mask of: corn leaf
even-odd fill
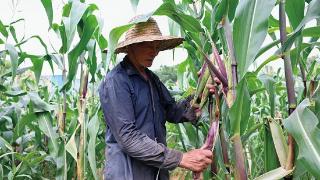
[[[279,161],[282,167],[285,167],[286,163],[287,156],[288,152],[288,146],[285,139],[284,135],[283,130],[279,124],[274,120],[273,119],[269,119],[269,121],[270,129],[275,148],[278,156]]]
[[[42,132],[48,137],[52,145],[53,149],[53,151],[51,152],[55,157],[58,153],[58,147],[59,149],[58,142],[58,138],[59,136],[54,129],[52,125],[50,114],[49,115],[46,111],[45,113],[42,113],[38,114],[37,118],[39,127]]]
[[[293,170],[294,169],[290,170],[287,170],[282,167],[278,167],[280,168],[275,169],[264,174],[254,179],[257,180],[271,180],[271,179],[273,180],[280,179],[286,176],[292,172]]]
[[[244,0],[239,2],[236,12],[236,16],[234,21],[233,30],[233,39],[235,51],[235,54],[238,66],[240,80],[244,75],[248,68],[254,60],[267,34],[268,24],[268,19],[275,4],[275,0],[266,1],[262,0]]]
[[[10,56],[11,63],[12,79],[13,80],[15,78],[18,66],[18,53],[14,47],[15,46],[13,46],[10,44],[6,44],[5,47],[8,52]]]
[[[95,150],[96,146],[96,142],[97,132],[98,134],[100,123],[97,114],[95,114],[89,122],[87,127],[88,129],[88,133],[90,138],[89,140],[87,154],[88,152],[88,159],[92,172],[92,173],[96,180],[98,179],[97,175],[97,171],[96,162],[97,162],[95,158],[96,158],[96,152]]]
[[[67,17],[62,17],[62,22],[63,20],[67,46],[66,44],[67,49],[69,49],[73,39],[76,31],[77,25],[84,14],[88,6],[88,5],[85,4],[80,2],[81,1],[72,1],[71,10],[70,8],[69,16]]]
[[[320,5],[320,0],[314,0],[309,3],[308,9],[305,16],[304,17],[301,21],[299,25],[295,28],[293,33],[287,40],[282,48],[283,53],[284,52],[291,48],[291,47],[295,40],[300,34],[302,29],[304,28],[305,24],[312,20],[320,17],[320,13],[319,9]]]
[[[45,9],[49,23],[50,27],[52,26],[53,17],[53,13],[52,2],[51,0],[41,0],[41,2],[43,6]]]
[[[320,37],[320,26],[316,26],[314,27],[305,28],[302,32],[302,35],[305,37]]]
[[[285,1],[285,10],[288,17],[290,23],[293,29],[295,29],[299,25],[302,20],[304,16],[304,0],[288,0],[290,1]]]
[[[4,138],[0,136],[0,147],[4,149],[5,148],[10,149],[8,150],[13,151],[13,147],[11,146],[9,142],[7,142]]]
[[[5,26],[0,19],[0,32],[3,36],[7,38],[8,37],[8,33]]]
[[[320,178],[320,171],[319,173],[320,165],[320,129],[316,126],[319,124],[319,120],[315,115],[308,107],[310,103],[308,99],[301,102],[294,112],[283,122],[284,126],[293,137],[298,145],[299,149],[299,154],[297,158],[299,160],[303,163],[306,169],[315,177]]]
[[[75,139],[75,135],[77,131],[80,126],[79,124],[73,133],[71,137],[65,146],[66,151],[70,153],[70,155],[75,159],[73,160],[77,161],[77,153],[78,155],[77,145]]]
[[[69,69],[68,75],[67,78],[68,80],[64,85],[61,90],[68,89],[72,88],[71,87],[71,83],[73,80],[76,74],[78,66],[78,58],[85,49],[88,43],[92,36],[98,25],[98,23],[96,17],[93,15],[89,15],[86,19],[84,28],[82,36],[79,42],[74,49],[71,50],[68,55]]]
[[[241,80],[237,86],[237,95],[236,99],[234,103],[231,107],[229,111],[229,115],[230,121],[231,131],[230,135],[231,137],[235,135],[235,134],[239,134],[242,135],[246,129],[247,128],[247,124],[250,114],[250,110],[251,102],[249,92],[247,87],[247,83],[245,78]]]

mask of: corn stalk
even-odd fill
[[[295,96],[294,85],[292,69],[290,57],[286,55],[285,51],[281,58],[284,60],[284,64],[285,74],[286,83],[289,107],[288,108],[288,113],[289,115],[295,110],[296,106],[296,100]],[[286,26],[285,5],[285,0],[280,0],[279,9],[280,37],[282,47],[287,39],[286,30]],[[285,169],[290,171],[293,167],[294,155],[294,140],[293,138],[289,133],[288,138],[288,143],[289,147],[288,152],[287,161]]]
[[[83,55],[79,58],[81,58],[81,78],[79,98],[79,116],[78,121],[80,125],[81,129],[79,140],[79,152],[77,160],[77,178],[81,180],[85,178],[84,174],[85,170],[85,161],[86,139],[86,128],[87,130],[86,121],[86,100],[88,81],[88,71],[86,67],[83,63],[84,59]]]

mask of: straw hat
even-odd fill
[[[125,40],[119,43],[115,51],[115,53],[127,53],[127,48],[129,45],[144,42],[150,42],[152,41],[156,43],[156,46],[159,51],[168,50],[166,49],[171,49],[181,44],[184,39],[182,38],[171,36],[163,36],[156,22],[153,18],[149,18],[147,22],[141,22],[134,25],[128,30],[125,36]],[[136,16],[132,21],[139,17],[140,16]]]

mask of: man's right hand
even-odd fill
[[[181,161],[179,165],[179,167],[185,168],[190,170],[194,172],[201,172],[205,170],[212,162],[212,157],[213,155],[211,151],[209,150],[196,149],[188,152],[184,153]]]

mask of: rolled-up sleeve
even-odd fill
[[[124,77],[118,77],[114,78],[108,78],[101,84],[99,92],[101,104],[106,122],[118,144],[125,153],[134,158],[144,162],[148,165],[165,169],[171,170],[178,166],[182,158],[182,154],[181,152],[169,149],[162,144],[156,142],[151,139],[145,134],[138,130],[135,125],[135,119],[134,110],[129,83]]]

